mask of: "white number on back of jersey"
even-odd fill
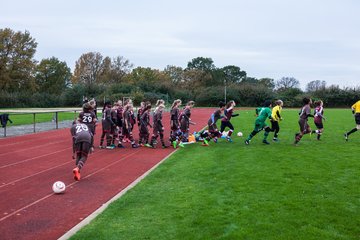
[[[93,120],[91,116],[85,116],[84,114],[82,122],[91,123],[92,121]]]
[[[79,124],[81,125],[76,125],[76,133],[79,133],[83,131],[88,131],[88,129],[87,125],[83,124]]]

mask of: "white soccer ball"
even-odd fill
[[[53,192],[57,194],[64,193],[66,188],[66,186],[64,182],[60,181],[57,181],[53,184],[52,188]]]
[[[242,132],[238,132],[237,135],[237,136],[242,137],[243,135],[243,133]]]

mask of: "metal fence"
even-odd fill
[[[0,137],[4,137],[11,136],[21,135],[29,133],[34,133],[42,131],[57,129],[62,128],[71,127],[71,124],[78,114],[82,109],[79,108],[73,109],[56,109],[34,110],[0,110],[1,114],[9,114],[10,120],[12,116],[21,115],[29,115],[30,120],[31,124],[17,125],[13,125],[9,123],[2,127],[3,130],[2,135],[0,132]],[[74,116],[72,120],[66,119],[59,121],[59,113],[63,112],[73,112]],[[42,114],[47,114],[52,112],[52,119],[49,119],[49,121],[38,121],[38,116]]]

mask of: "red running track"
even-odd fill
[[[0,139],[0,239],[4,240],[13,239],[57,239],[92,213],[167,156],[175,150],[171,148],[165,149],[160,148],[156,149],[143,148],[133,149],[127,143],[125,149],[108,150],[104,149],[96,149],[94,154],[90,155],[87,162],[82,171],[82,179],[78,182],[74,181],[72,171],[75,165],[74,160],[72,160],[71,137],[69,129],[63,129],[9,138]],[[193,109],[192,114],[192,120],[198,124],[191,127],[190,132],[201,129],[206,123],[214,109]],[[65,194],[57,195],[52,192],[52,184],[58,180],[64,181],[67,187]],[[169,114],[165,113],[163,120],[165,127],[165,139],[168,140],[169,130]],[[95,138],[95,146],[99,145],[100,129],[98,128]],[[134,129],[135,135],[138,129]]]

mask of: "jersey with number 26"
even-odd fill
[[[74,140],[75,144],[79,143],[80,142],[86,142],[91,143],[92,138],[92,134],[89,129],[88,126],[82,123],[76,123],[75,125],[74,123],[70,130]]]

